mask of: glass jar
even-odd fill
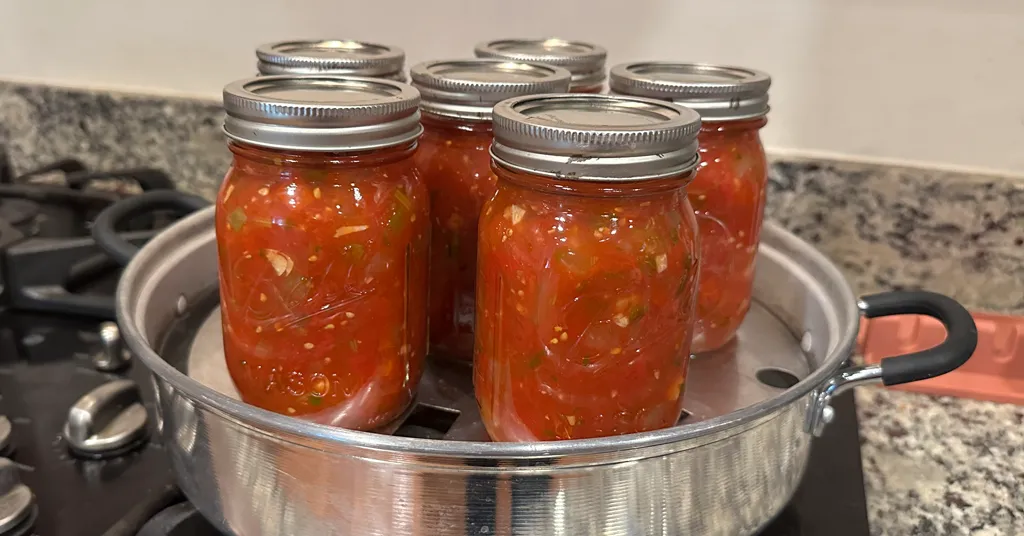
[[[404,70],[405,54],[403,50],[392,46],[349,40],[297,40],[265,44],[256,49],[258,73],[262,75],[275,75],[330,74],[392,79],[402,82],[406,81]]]
[[[428,194],[411,161],[420,132],[417,90],[399,82],[318,75],[286,76],[259,77],[230,84],[224,89],[225,128],[234,159],[216,199],[216,222],[224,348],[228,369],[243,400],[261,408],[321,423],[356,429],[373,429],[399,416],[411,403],[421,375],[426,351],[427,250],[429,245]]]
[[[523,62],[547,64],[566,68],[572,75],[570,91],[576,93],[602,93],[606,79],[605,64],[607,52],[603,47],[585,42],[571,41],[555,38],[544,39],[501,39],[478,44],[474,50],[476,56],[482,58],[495,58]]]
[[[413,67],[411,73],[413,84],[422,94],[421,108],[424,131],[414,160],[430,192],[432,220],[429,303],[429,342],[431,355],[466,363],[472,363],[475,299],[477,226],[482,205],[495,191],[495,178],[491,171],[489,151],[492,139],[491,112],[494,105],[510,97],[541,93],[563,93],[568,91],[571,74],[563,68],[493,59],[471,59],[427,62]]]
[[[701,274],[697,308],[698,320],[693,347],[694,352],[712,351],[726,345],[735,335],[750,307],[755,263],[766,198],[767,180],[767,162],[758,131],[766,124],[770,78],[766,73],[744,68],[699,64],[643,62],[618,65],[611,70],[610,86],[614,93],[670,100],[693,109],[702,115],[702,127],[699,137],[701,160],[697,175],[687,189],[700,226],[702,250]]]
[[[505,100],[494,108],[493,168],[498,177],[497,192],[485,205],[480,219],[474,385],[484,424],[494,441],[524,441],[587,438],[646,431],[674,425],[680,417],[693,328],[699,254],[696,222],[685,189],[697,165],[698,115],[691,110],[659,101],[600,95],[542,95]]]

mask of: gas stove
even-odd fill
[[[20,311],[47,312],[114,319],[112,293],[101,295],[84,290],[96,279],[116,270],[118,266],[99,251],[90,237],[88,225],[100,210],[125,196],[141,191],[174,188],[170,178],[162,171],[151,169],[133,169],[93,172],[78,160],[65,159],[22,174],[15,173],[4,152],[0,151],[0,286],[0,305]],[[135,231],[131,236],[132,241],[143,241],[152,235],[152,230],[169,222],[169,214],[165,211],[133,220],[124,230]]]
[[[21,174],[15,173],[4,152],[0,150],[0,457],[0,535],[54,535],[99,534],[124,514],[147,488],[173,481],[158,444],[145,441],[150,436],[147,407],[135,404],[148,399],[149,377],[141,367],[132,367],[120,343],[114,319],[113,295],[120,268],[98,249],[89,234],[89,224],[99,211],[115,201],[141,191],[174,188],[168,176],[159,170],[140,169],[94,172],[77,160],[67,159]],[[147,215],[129,222],[124,231],[135,241],[143,241],[171,219],[169,213]]]
[[[89,235],[89,225],[96,213],[113,201],[140,191],[172,187],[167,175],[155,170],[131,170],[103,173],[90,172],[79,162],[68,159],[22,175],[14,174],[0,153],[0,305],[0,458],[0,536],[178,536],[215,536],[217,532],[178,491],[157,431],[150,374],[124,351],[113,316],[113,293],[119,273],[119,267],[98,250]],[[868,534],[856,414],[851,392],[833,400],[836,417],[823,436],[814,441],[808,471],[792,502],[761,534],[770,535],[829,534],[839,536]],[[144,241],[173,218],[169,213],[138,216],[124,230],[134,241]]]

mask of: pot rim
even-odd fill
[[[812,246],[770,220],[765,222],[762,233],[778,240],[782,249],[797,257],[801,266],[812,266],[836,293],[836,307],[847,309],[849,322],[838,326],[838,337],[830,346],[820,365],[797,383],[773,398],[715,418],[654,431],[599,438],[517,443],[482,442],[409,438],[346,429],[308,422],[255,407],[229,397],[198,382],[177,369],[156,353],[138,326],[144,310],[139,294],[153,285],[146,280],[156,271],[152,266],[164,257],[189,245],[194,248],[215,236],[212,224],[214,210],[212,206],[184,218],[149,241],[126,267],[118,285],[116,299],[116,315],[124,341],[152,373],[170,385],[175,391],[229,419],[276,437],[280,434],[316,441],[319,447],[336,443],[352,448],[447,458],[479,458],[505,460],[530,459],[601,454],[681,443],[714,433],[726,432],[765,418],[823,386],[831,379],[854,349],[859,327],[859,312],[855,296],[838,268]]]

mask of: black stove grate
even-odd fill
[[[89,234],[89,224],[102,209],[125,196],[142,191],[174,188],[167,173],[153,169],[129,169],[97,172],[89,170],[82,162],[74,159],[64,159],[20,174],[16,173],[5,151],[0,148],[0,306],[23,311],[65,313],[104,319],[113,319],[113,294],[98,295],[82,292],[93,279],[118,271],[119,267],[98,250]],[[124,230],[137,232],[130,237],[136,241],[144,241],[152,235],[152,230],[161,228],[173,219],[169,213],[155,213],[136,218]]]

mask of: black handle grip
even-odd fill
[[[960,304],[947,296],[925,291],[894,291],[861,297],[860,307],[864,316],[868,318],[907,314],[925,315],[940,320],[947,332],[947,337],[941,344],[929,349],[909,354],[881,359],[882,380],[885,385],[894,385],[922,380],[938,376],[954,370],[966,362],[976,349],[978,337],[976,325],[970,313]]]
[[[172,190],[155,190],[120,200],[108,206],[99,213],[93,223],[91,231],[97,246],[117,262],[125,266],[140,249],[121,237],[116,230],[118,224],[136,216],[158,210],[176,210],[186,213],[194,212],[209,205],[208,201],[200,197]]]

